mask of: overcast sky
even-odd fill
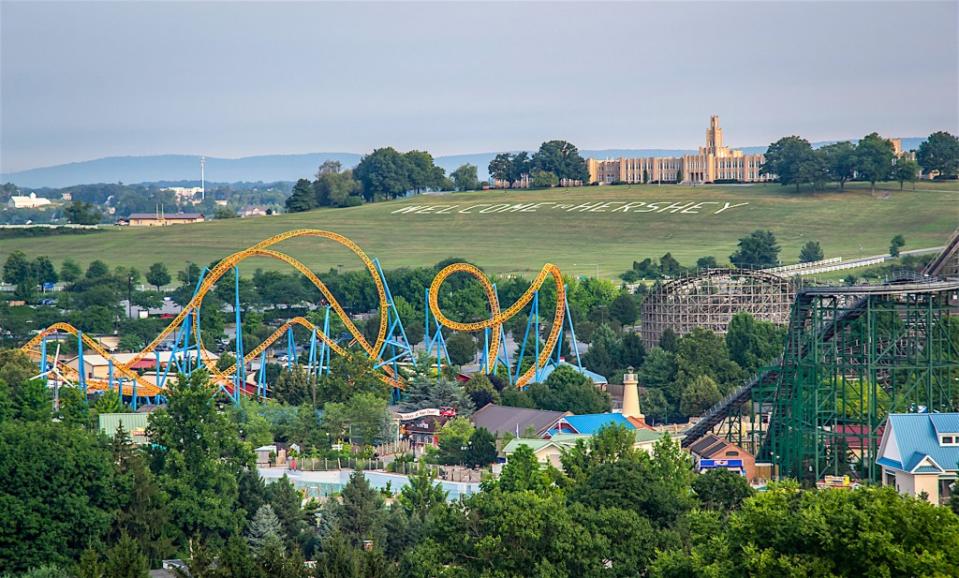
[[[0,11],[0,172],[108,156],[180,153],[233,157],[272,153],[366,151],[378,146],[427,149],[437,155],[530,148],[547,138],[566,138],[582,148],[693,148],[701,144],[709,114],[720,114],[730,146],[762,145],[786,134],[799,134],[814,141],[861,136],[874,130],[888,136],[923,136],[934,130],[959,128],[959,2],[591,3],[167,3],[3,2]]]

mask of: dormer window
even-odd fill
[[[946,435],[940,435],[940,446],[959,446],[959,434],[950,434]]]

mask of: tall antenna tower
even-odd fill
[[[201,201],[205,199],[205,165],[206,161],[205,156],[201,156],[200,162],[201,176]]]

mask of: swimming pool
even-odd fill
[[[286,474],[295,487],[306,490],[307,494],[312,497],[324,497],[340,492],[348,482],[353,470],[309,471],[293,471],[282,468],[259,468],[259,473],[266,483],[271,483]],[[397,494],[409,481],[408,476],[397,474],[375,471],[363,471],[364,475],[372,487],[379,490],[389,487],[392,493]],[[447,499],[452,501],[480,492],[480,484],[437,480],[447,494]]]

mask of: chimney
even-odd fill
[[[637,419],[645,423],[645,416],[641,413],[638,392],[638,381],[633,368],[629,367],[623,379],[624,388],[623,395],[623,405],[622,412],[625,417]]]

